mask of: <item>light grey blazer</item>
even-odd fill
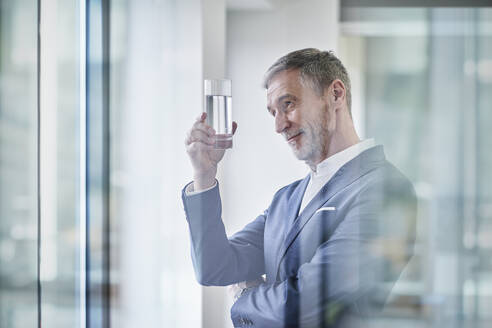
[[[182,196],[191,238],[193,263],[197,279],[200,284],[222,286],[246,280],[254,280],[265,273],[266,282],[242,295],[231,308],[231,318],[235,327],[249,326],[256,327],[344,327],[365,321],[349,319],[357,317],[365,320],[383,305],[391,288],[412,254],[415,230],[416,198],[412,184],[405,176],[386,160],[382,146],[376,146],[365,151],[341,167],[299,215],[299,210],[304,192],[309,182],[309,175],[277,191],[269,207],[253,221],[231,237],[227,237],[221,217],[221,201],[218,186],[205,192],[188,196],[183,188]]]

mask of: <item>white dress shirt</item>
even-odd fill
[[[304,194],[299,212],[299,215],[303,210],[321,189],[334,175],[341,167],[364,151],[375,146],[375,142],[373,138],[364,140],[341,151],[327,158],[316,166],[316,171],[310,171],[310,180]]]

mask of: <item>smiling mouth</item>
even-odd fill
[[[301,132],[297,133],[299,134],[294,135],[287,139],[288,143],[289,142],[293,140],[297,137],[301,135],[303,133]]]

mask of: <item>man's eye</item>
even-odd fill
[[[293,106],[293,102],[291,101],[286,101],[285,100],[284,105],[285,108],[289,108]]]

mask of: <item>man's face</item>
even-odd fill
[[[275,118],[275,126],[276,132],[281,134],[285,138],[292,149],[296,157],[312,165],[316,165],[326,157],[328,150],[328,144],[334,121],[328,101],[328,97],[323,97],[318,94],[306,83],[302,84],[298,69],[278,72],[271,80],[267,90],[267,107],[269,111]]]

